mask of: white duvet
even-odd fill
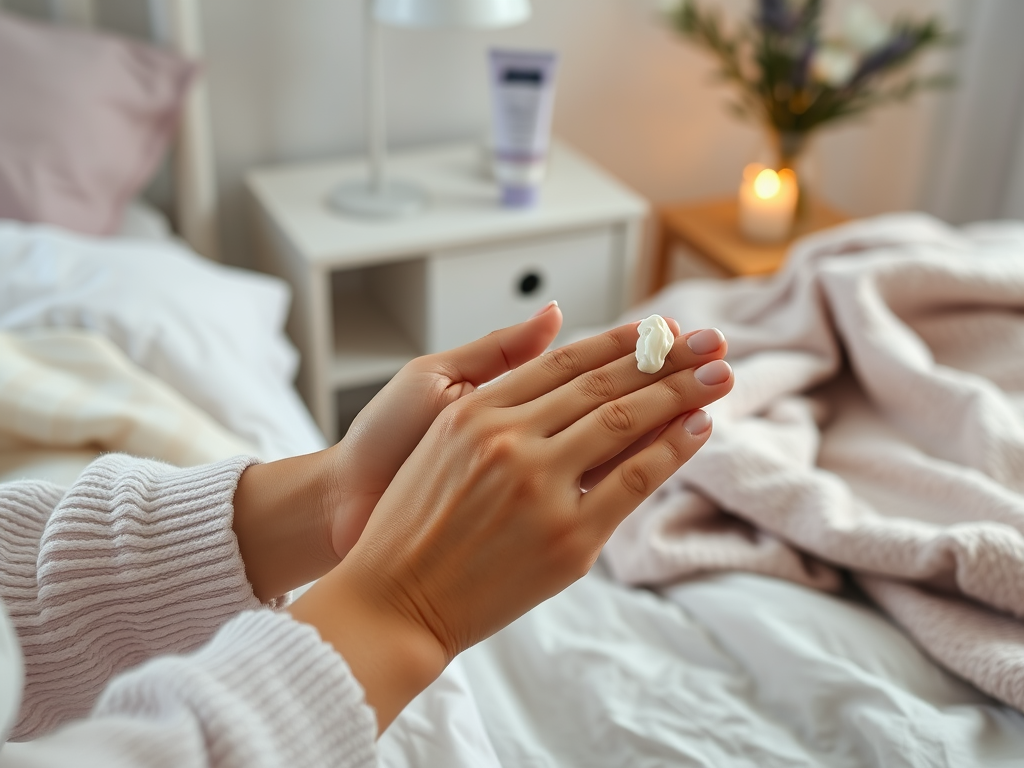
[[[97,331],[111,340],[142,368],[155,375],[230,430],[256,446],[265,460],[315,451],[325,442],[292,386],[298,355],[283,332],[290,297],[286,284],[272,277],[210,263],[176,242],[147,239],[105,239],[84,237],[51,227],[0,221],[0,330],[22,330],[30,328],[81,328]]]

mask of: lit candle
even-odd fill
[[[784,241],[791,231],[797,202],[797,184],[795,174],[787,168],[778,172],[757,164],[751,164],[745,168],[739,192],[739,222],[742,233],[750,240],[763,243],[778,243]]]

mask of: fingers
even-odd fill
[[[732,370],[724,360],[713,360],[695,369],[688,369],[671,375],[617,399],[608,401],[594,409],[579,420],[551,438],[552,444],[561,456],[571,456],[581,474],[614,458],[629,446],[657,427],[671,421],[679,415],[702,407],[728,393],[733,384]]]
[[[557,304],[552,302],[535,316],[524,322],[495,331],[480,339],[452,350],[427,356],[423,361],[427,367],[448,377],[453,382],[467,382],[476,387],[512,370],[537,357],[551,344],[561,328],[562,316]]]
[[[597,369],[586,371],[563,386],[542,396],[528,406],[529,418],[534,419],[547,435],[553,435],[569,427],[597,408],[667,377],[679,371],[695,367],[724,356],[726,347],[724,337],[718,329],[705,329],[677,338],[661,370],[654,374],[644,373],[638,370],[635,356],[631,354],[621,357]],[[682,411],[697,407],[710,401],[693,403],[669,413],[660,423],[666,422]]]
[[[664,424],[647,433],[611,459],[585,472],[580,481],[580,490],[589,491],[610,474],[620,464],[640,452],[654,441],[668,425]]]
[[[638,323],[634,322],[549,352],[523,365],[507,377],[488,388],[482,396],[489,404],[504,407],[519,405],[533,400],[565,384],[581,374],[609,363],[635,351]],[[668,322],[674,334],[679,334],[679,325],[669,318]]]
[[[591,490],[582,496],[580,503],[581,520],[594,527],[598,536],[605,540],[622,520],[681,467],[707,441],[711,433],[711,417],[700,409],[676,417],[647,448],[622,463]]]

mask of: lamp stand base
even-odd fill
[[[426,208],[429,199],[427,193],[415,185],[399,181],[389,181],[379,190],[373,190],[367,181],[344,183],[331,192],[328,198],[330,207],[341,213],[364,218],[399,218],[417,214]]]

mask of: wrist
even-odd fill
[[[358,459],[348,441],[344,439],[325,451],[330,478],[329,489],[325,497],[325,513],[330,521],[330,542],[337,561],[342,560],[355,545],[361,536],[370,515],[385,488],[367,489],[366,467]]]
[[[339,562],[331,546],[332,504],[331,464],[325,451],[316,453],[248,467],[240,478],[235,492],[233,526],[248,579],[257,598],[266,602],[318,578]]]
[[[294,618],[315,627],[323,640],[333,646],[344,659],[363,688],[368,704],[376,711],[379,733],[383,732],[405,706],[439,676],[448,662],[447,653],[434,636],[399,612],[373,600],[360,588],[358,578],[344,562],[319,581],[288,609]]]

